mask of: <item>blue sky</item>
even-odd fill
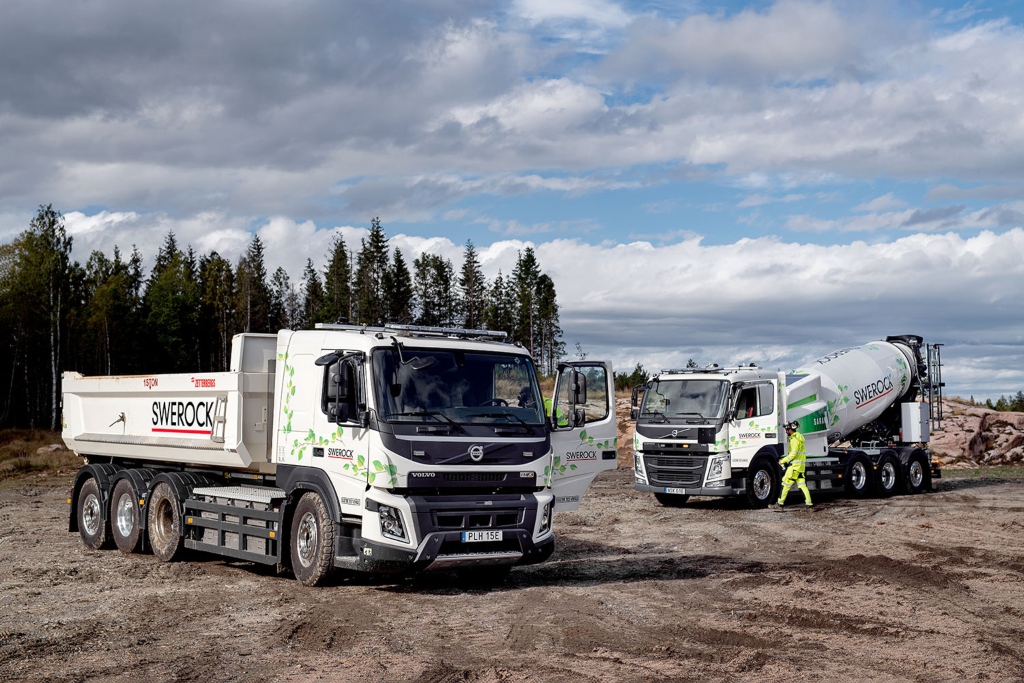
[[[472,238],[491,277],[512,267],[517,250],[533,245],[558,288],[567,347],[654,369],[694,359],[710,362],[756,361],[785,369],[844,345],[911,332],[944,344],[951,392],[992,398],[1024,387],[1024,26],[1024,10],[1011,2],[629,2],[569,0],[343,2],[310,0],[282,3],[116,0],[76,3],[43,0],[6,5],[0,31],[0,243],[25,229],[38,205],[51,203],[65,214],[78,258],[136,244],[150,261],[169,229],[186,245],[236,258],[256,232],[265,241],[270,269],[283,266],[296,280],[308,256],[320,266],[335,233],[355,248],[374,215],[409,259],[428,249],[460,262],[463,243]]]

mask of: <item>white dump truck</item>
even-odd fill
[[[229,372],[138,376],[84,377],[72,371],[63,375],[63,437],[68,447],[88,460],[76,475],[68,500],[70,525],[91,549],[115,545],[126,554],[148,550],[166,562],[191,549],[288,569],[305,585],[319,585],[334,568],[378,572],[454,569],[464,575],[501,577],[514,565],[542,562],[554,548],[553,512],[576,509],[595,475],[617,466],[613,374],[609,363],[585,361],[560,364],[553,397],[544,401],[529,352],[505,341],[503,332],[391,325],[383,326],[319,325],[313,330],[235,336]]]
[[[931,489],[931,479],[942,476],[926,447],[941,395],[939,345],[922,346],[922,337],[905,334],[834,352],[791,374],[765,370],[755,366],[732,368],[707,367],[664,371],[633,391],[631,417],[636,420],[634,444],[635,489],[652,493],[665,506],[683,505],[690,496],[744,496],[752,507],[764,507],[779,497],[782,473],[778,461],[788,450],[784,424],[796,420],[806,441],[806,479],[809,490],[843,490],[852,496],[889,495],[902,491],[916,493]]]

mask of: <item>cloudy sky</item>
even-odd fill
[[[748,362],[786,370],[836,348],[895,334],[915,333],[943,346],[947,391],[982,398],[1024,390],[1024,10],[1015,2],[810,1],[744,2],[567,0],[343,2],[339,0],[239,1],[7,0],[0,23],[0,244],[24,231],[40,203],[62,210],[80,262],[92,251],[138,246],[149,263],[168,230],[202,254],[214,250],[235,260],[256,232],[265,243],[270,270],[282,265],[297,279],[308,256],[321,266],[334,233],[355,249],[375,215],[408,259],[427,249],[459,262],[467,238],[478,247],[487,276],[510,271],[519,249],[531,244],[558,288],[566,346],[630,369],[639,360],[649,369],[699,362]]]

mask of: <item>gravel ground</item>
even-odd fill
[[[152,556],[85,550],[77,534],[68,534],[65,498],[71,476],[37,476],[4,483],[0,490],[0,680],[9,681],[600,681],[1024,681],[1024,479],[938,480],[935,493],[886,499],[822,499],[811,512],[798,509],[781,514],[743,509],[736,501],[697,498],[680,509],[660,507],[650,495],[633,492],[631,471],[622,469],[599,476],[579,512],[556,514],[557,550],[548,563],[514,570],[507,582],[490,588],[461,585],[452,573],[402,579],[338,574],[329,586],[312,590],[254,565],[199,556],[167,565]]]

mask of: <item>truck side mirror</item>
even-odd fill
[[[574,418],[573,421],[573,428],[578,427],[585,425],[586,419],[585,409],[580,408],[573,411]]]
[[[570,389],[571,399],[572,404],[585,404],[587,399],[586,375],[574,369],[572,373]]]
[[[342,362],[335,362],[328,366],[325,390],[325,407],[329,422],[337,423],[348,421],[350,412],[348,401],[351,388],[348,375],[348,365]]]
[[[639,408],[633,407],[630,411],[630,420],[634,420],[638,419],[639,412]]]

